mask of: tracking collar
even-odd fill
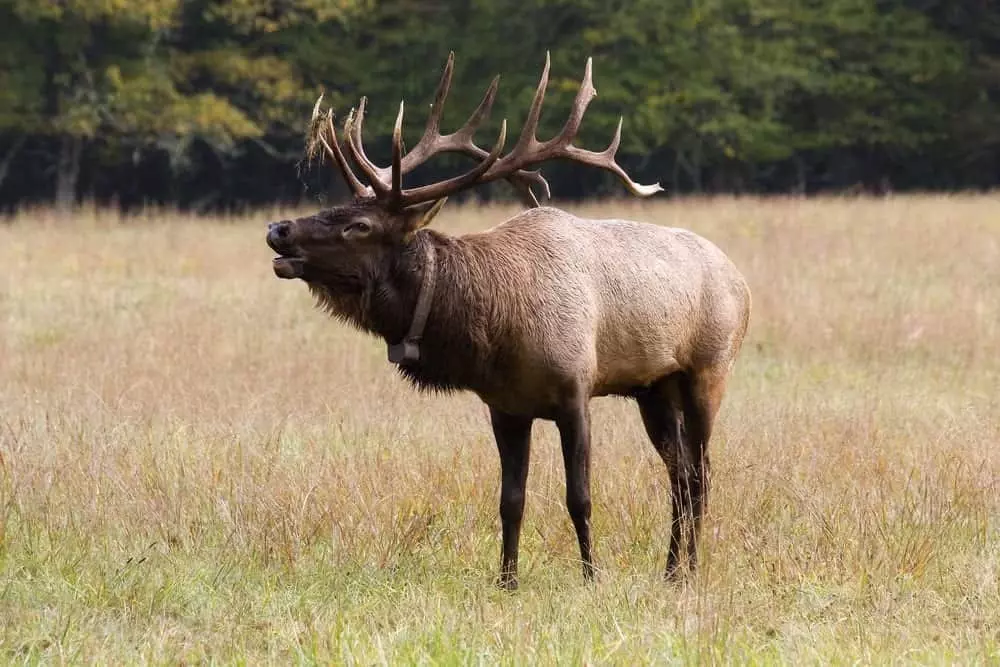
[[[404,364],[419,361],[420,357],[420,349],[419,345],[430,310],[435,288],[436,278],[436,258],[433,243],[428,242],[425,247],[426,263],[416,306],[411,324],[408,332],[400,343],[388,344],[388,360],[395,364]]]

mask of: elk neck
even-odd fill
[[[415,234],[407,244],[364,278],[360,290],[345,290],[340,286],[310,283],[310,288],[322,308],[343,321],[383,339],[390,348],[401,344],[412,331],[422,289],[428,283],[428,269],[434,271],[433,286],[424,288],[426,317],[418,342],[419,356],[416,360],[404,359],[397,366],[401,374],[419,388],[443,391],[481,388],[487,380],[488,370],[502,351],[496,343],[505,329],[504,310],[496,300],[499,286],[492,281],[493,273],[471,243],[426,228]],[[433,257],[433,267],[429,266],[429,257]]]
[[[497,329],[487,323],[488,313],[497,311],[489,301],[490,286],[481,284],[484,272],[477,269],[477,255],[464,241],[433,230],[422,230],[416,234],[406,249],[398,255],[385,279],[372,288],[370,313],[374,330],[401,358],[397,365],[402,375],[421,388],[438,390],[475,389],[482,383],[483,369],[488,367],[492,347],[489,332]],[[406,349],[405,342],[415,331],[418,337],[416,356],[412,347]]]

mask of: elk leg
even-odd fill
[[[502,527],[502,559],[497,585],[507,590],[514,590],[518,587],[517,574],[518,549],[525,499],[525,492],[529,463],[532,419],[504,414],[491,408],[491,421],[501,460],[501,488],[499,510]]]
[[[682,527],[691,522],[692,506],[688,486],[682,481],[679,465],[683,451],[681,447],[682,435],[682,402],[679,383],[680,375],[674,375],[662,379],[636,396],[647,435],[667,467],[671,491],[671,533],[665,573],[666,578],[673,579],[677,576],[680,560]]]
[[[592,557],[591,528],[590,524],[591,512],[590,483],[590,434],[589,413],[585,400],[579,400],[556,418],[556,424],[559,430],[566,475],[566,503],[578,540],[584,577],[589,580],[593,579],[594,573]]]
[[[683,477],[690,490],[692,519],[688,535],[688,554],[689,566],[693,572],[697,565],[697,544],[709,491],[710,477],[710,465],[708,447],[714,423],[725,389],[725,374],[705,371],[693,376],[684,393],[684,420],[683,447],[685,456]]]

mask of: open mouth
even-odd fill
[[[305,261],[303,258],[291,256],[277,256],[272,261],[273,269],[276,276],[280,278],[287,279],[301,278],[303,274]]]
[[[305,259],[301,257],[295,244],[291,242],[288,222],[272,223],[269,227],[266,239],[267,245],[279,255],[272,260],[273,272],[280,278],[287,279],[302,278],[304,271]]]

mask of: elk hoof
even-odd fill
[[[668,564],[664,573],[664,580],[670,583],[679,583],[684,577],[678,563],[671,564]]]
[[[495,583],[498,588],[512,593],[518,589],[518,581],[516,575],[506,574],[501,574],[497,579]]]

